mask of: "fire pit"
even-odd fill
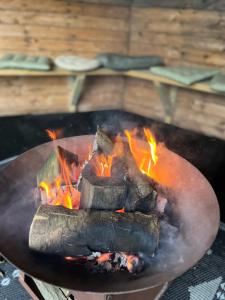
[[[211,187],[201,173],[185,160],[169,150],[165,146],[158,144],[157,149],[157,163],[153,164],[150,170],[145,171],[157,185],[156,189],[158,193],[162,190],[169,202],[170,223],[162,219],[160,225],[159,243],[155,252],[157,239],[152,238],[152,232],[148,233],[151,237],[150,244],[143,242],[142,237],[136,246],[141,248],[135,251],[133,247],[131,252],[148,252],[144,259],[145,266],[140,273],[118,272],[90,272],[86,265],[77,261],[77,256],[63,255],[65,249],[64,245],[59,253],[52,251],[43,251],[43,246],[47,249],[47,244],[42,239],[40,250],[35,242],[39,239],[31,232],[35,226],[40,233],[40,237],[46,235],[46,228],[35,222],[35,218],[44,219],[49,210],[52,214],[80,215],[79,211],[68,213],[71,208],[78,208],[76,201],[73,205],[67,204],[65,208],[58,206],[61,202],[52,207],[48,204],[48,194],[46,200],[46,191],[43,187],[43,180],[39,180],[44,173],[40,171],[48,160],[51,153],[55,151],[56,147],[77,155],[80,161],[85,161],[90,155],[89,145],[93,143],[93,136],[79,136],[55,141],[42,145],[23,154],[2,172],[0,190],[1,195],[0,204],[1,220],[0,218],[1,231],[0,250],[5,257],[25,272],[46,282],[75,290],[95,292],[114,293],[128,292],[140,290],[158,285],[173,279],[188,269],[200,259],[211,245],[217,232],[219,224],[219,211],[216,197]],[[113,216],[123,223],[123,219],[126,214],[136,215],[136,211],[142,210],[141,205],[137,208],[121,205],[117,201],[118,207],[107,207],[107,211],[113,211]],[[122,253],[126,252],[130,239],[122,241],[120,235],[120,246],[116,245],[117,239],[114,244],[114,253],[104,253],[96,258],[112,262],[115,257],[117,250],[121,248]],[[95,190],[88,197],[80,198],[84,209],[96,208]],[[84,171],[81,190],[85,187],[85,191],[90,190],[90,179]],[[36,190],[37,183],[35,179],[39,173],[38,185],[42,185],[42,197]],[[147,213],[145,204],[144,212],[147,217],[155,218],[156,211],[152,216],[152,206]],[[117,188],[111,196],[122,196],[123,188]],[[132,264],[142,261],[142,256],[132,256]],[[101,219],[103,214],[108,214],[103,206],[104,211],[94,219]],[[47,203],[37,211],[40,204],[40,198]],[[51,233],[48,237],[52,244],[54,238],[59,239]],[[149,146],[147,142],[141,141],[144,148]],[[151,195],[151,202],[155,201],[154,191]],[[135,153],[132,153],[137,165],[140,166],[135,158]],[[131,152],[132,146],[127,135]],[[33,252],[30,248],[42,251]],[[91,253],[82,253],[87,257]],[[76,157],[72,158],[76,165]],[[30,231],[30,247],[28,241]],[[100,200],[97,205],[102,205]],[[132,223],[136,222],[134,217]],[[136,231],[140,231],[140,226]],[[61,255],[52,255],[52,253]],[[77,244],[73,246],[81,246]]]

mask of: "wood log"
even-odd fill
[[[102,129],[98,128],[97,127],[97,131],[95,135],[95,138],[93,146],[93,152],[100,151],[107,155],[111,154],[112,150],[113,150],[114,144],[110,138],[108,136]]]
[[[61,206],[49,206],[45,205],[39,207],[31,225],[29,235],[29,245],[30,249],[40,252],[65,256],[87,256],[96,251],[103,252],[124,252],[132,254],[143,253],[149,256],[153,254],[158,245],[160,225],[158,218],[155,214],[151,214],[147,215],[139,213],[121,213],[105,211],[95,211],[73,210],[67,209]]]
[[[124,176],[122,173],[122,177],[127,175],[130,182],[136,187],[136,191],[135,191],[130,199],[131,203],[127,205],[128,212],[132,206],[132,211],[141,197],[143,204],[145,198],[147,202],[149,201],[153,203],[146,205],[154,209],[156,202],[157,193],[153,189],[150,183],[149,178],[142,174],[138,168],[135,161],[130,152],[128,145],[126,145],[125,155],[121,159],[118,164],[123,167],[118,169],[125,170]],[[113,150],[114,145],[111,139],[107,135],[104,131],[98,129],[95,139],[94,146],[94,151],[100,150],[105,153],[110,154]],[[116,172],[114,168],[113,173],[116,178]],[[121,173],[120,176],[121,178]]]
[[[116,210],[121,209],[125,205],[127,190],[126,186],[124,181],[110,177],[100,177],[96,176],[94,172],[87,166],[84,170],[90,170],[89,172],[85,171],[81,180],[81,188],[80,209],[88,209],[109,210]]]
[[[143,198],[140,198],[140,196],[138,194],[136,187],[131,184],[128,184],[128,188],[127,196],[125,204],[125,211],[128,212],[133,212],[138,211],[144,213],[148,213],[155,209],[157,201],[157,192],[154,190],[152,190],[152,192],[150,194]]]
[[[153,189],[150,183],[150,181],[145,175],[141,173],[136,164],[136,163],[131,155],[126,155],[126,159],[128,168],[128,175],[129,179],[136,188],[138,194],[140,198],[144,198],[150,195],[153,191]]]
[[[43,181],[50,183],[54,182],[54,181],[57,177],[61,175],[61,170],[60,159],[62,159],[66,161],[68,167],[72,169],[73,165],[78,166],[79,162],[78,161],[78,156],[75,154],[59,146],[57,146],[51,154],[43,166],[39,171],[37,175],[37,185],[39,186],[40,182]]]

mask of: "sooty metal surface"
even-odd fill
[[[41,280],[60,286],[75,290],[92,292],[119,293],[137,291],[158,285],[175,278],[192,266],[202,257],[215,238],[219,225],[219,208],[215,194],[208,182],[199,171],[184,159],[167,149],[163,145],[159,145],[158,150],[159,160],[153,170],[153,178],[158,181],[167,188],[173,211],[181,225],[180,233],[177,237],[170,228],[165,229],[166,234],[162,235],[160,241],[160,246],[155,257],[149,260],[149,267],[143,272],[138,275],[132,275],[126,272],[99,274],[90,274],[82,267],[75,266],[72,262],[46,255],[33,253],[28,246],[28,238],[29,228],[39,203],[35,200],[34,189],[36,185],[36,174],[52,150],[55,145],[60,145],[68,150],[76,152],[82,158],[86,157],[89,145],[93,140],[93,136],[81,136],[54,141],[37,147],[20,156],[1,172],[0,181],[0,252],[11,262],[26,273]]]

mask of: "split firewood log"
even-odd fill
[[[111,154],[112,150],[113,150],[114,144],[112,141],[104,131],[98,127],[95,136],[93,147],[93,152],[99,151],[99,150],[103,152],[103,153],[107,155]]]
[[[155,214],[150,214],[146,215],[138,212],[134,213],[120,213],[108,211],[97,211],[73,210],[67,209],[61,206],[55,206],[41,205],[34,216],[30,229],[29,236],[29,245],[30,249],[40,252],[65,256],[87,256],[92,254],[92,252],[124,252],[134,254],[143,253],[147,255],[153,255],[154,252],[158,245],[160,225],[158,218]]]
[[[59,160],[64,161],[65,161],[68,167],[72,169],[73,165],[78,166],[79,163],[77,155],[65,149],[60,146],[56,146],[54,150],[52,152],[47,160],[37,174],[37,185],[39,186],[40,182],[43,181],[50,183],[54,182],[54,181],[57,177],[61,175],[62,167]]]

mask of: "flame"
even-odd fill
[[[121,157],[124,153],[124,147],[121,136],[119,135],[117,135],[115,139],[115,142],[114,147],[111,154],[110,155],[106,155],[102,153],[100,154],[96,154],[94,158],[94,160],[95,172],[97,176],[106,177],[111,177],[111,171],[113,160],[116,157]],[[89,157],[90,158],[91,158],[90,154]]]
[[[46,131],[48,135],[51,140],[56,140],[57,138],[57,136],[56,131],[50,130],[51,129],[46,129]]]
[[[100,154],[98,155],[96,155],[94,160],[95,164],[95,171],[97,176],[106,177],[110,177],[111,175],[111,170],[113,159],[112,155],[108,155]]]
[[[158,160],[157,149],[157,144],[153,134],[151,133],[150,129],[146,128],[143,129],[148,145],[148,149],[138,141],[137,136],[137,129],[132,130],[131,132],[127,130],[124,131],[125,134],[128,140],[130,150],[135,160],[138,167],[141,172],[149,177],[151,177],[152,164],[154,165],[156,164]]]
[[[69,167],[65,158],[61,156],[59,152],[57,152],[57,159],[59,163],[60,167],[60,175],[55,178],[53,183],[50,184],[47,182],[42,181],[39,185],[39,187],[45,191],[47,199],[47,203],[50,205],[61,205],[67,208],[72,209],[79,209],[80,199],[80,192],[73,186],[72,179],[72,174],[78,176],[77,172],[73,172],[74,168],[71,171],[71,168]]]

